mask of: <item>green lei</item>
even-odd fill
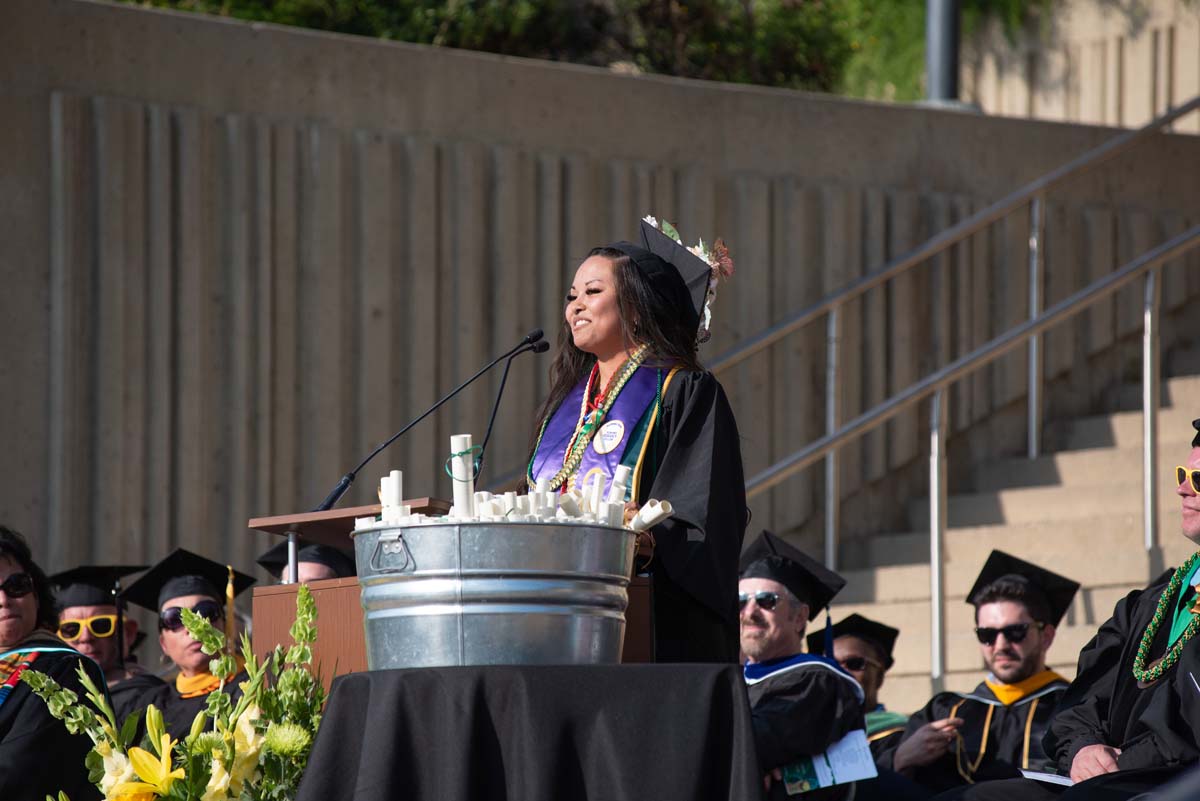
[[[1133,666],[1133,676],[1140,682],[1148,684],[1158,680],[1178,662],[1183,648],[1187,642],[1200,628],[1200,615],[1193,614],[1192,620],[1179,638],[1167,651],[1161,660],[1150,668],[1146,667],[1153,641],[1166,615],[1167,609],[1171,607],[1182,585],[1183,580],[1190,572],[1200,555],[1199,550],[1174,571],[1171,579],[1159,599],[1154,616],[1148,625],[1139,644]]]

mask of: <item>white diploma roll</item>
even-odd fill
[[[673,514],[673,506],[667,501],[660,502],[651,498],[638,512],[628,526],[635,531],[645,531],[662,522]]]
[[[402,472],[399,470],[391,470],[389,474],[380,478],[380,502],[383,507],[398,506],[401,504],[402,496]]]
[[[453,480],[454,516],[460,518],[471,518],[475,516],[474,501],[474,465],[472,457],[472,436],[468,434],[451,435],[450,441],[451,453],[451,473]]]
[[[612,483],[609,488],[606,500],[610,503],[624,503],[625,499],[625,495],[629,485],[629,480],[631,476],[631,469],[626,465],[618,465],[615,470]]]

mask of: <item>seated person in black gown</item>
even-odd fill
[[[893,751],[903,735],[908,718],[905,714],[887,710],[879,700],[878,694],[886,673],[895,664],[892,655],[899,630],[857,614],[852,614],[832,626],[834,658],[863,688],[865,699],[864,704],[867,736],[873,755]],[[824,630],[809,634],[807,641],[808,653],[819,654],[824,650]],[[890,757],[883,767],[891,767]]]
[[[739,593],[742,652],[746,658],[744,672],[750,699],[756,748],[770,798],[787,798],[780,769],[804,757],[819,755],[854,729],[864,729],[862,688],[832,659],[803,652],[805,627],[846,583],[844,579],[766,530],[743,556]],[[853,784],[842,784],[804,794],[808,799],[837,799],[849,797]]]
[[[46,703],[19,678],[27,669],[41,672],[84,699],[86,692],[76,672],[81,663],[98,687],[104,687],[104,678],[99,666],[55,637],[58,618],[51,587],[45,575],[33,560],[28,545],[20,534],[0,525],[0,799],[7,801],[41,801],[64,790],[73,801],[87,801],[101,797],[89,780],[85,759],[93,744],[87,734],[70,735],[64,723],[52,717]]]
[[[164,654],[179,670],[173,682],[143,693],[138,703],[143,707],[153,703],[162,713],[166,730],[175,740],[187,736],[197,713],[205,707],[208,694],[219,689],[231,695],[235,703],[241,692],[238,684],[246,678],[241,671],[222,687],[219,679],[210,672],[210,656],[203,653],[199,642],[193,639],[182,623],[181,609],[190,609],[225,631],[227,646],[240,654],[240,645],[229,636],[236,630],[231,598],[253,585],[253,578],[184,549],[178,549],[156,565],[125,591],[123,599],[158,613],[159,641]]]
[[[651,498],[672,503],[674,514],[651,530],[657,544],[649,568],[653,588],[654,658],[657,662],[735,662],[737,654],[737,564],[748,516],[737,425],[721,383],[698,363],[697,348],[707,337],[708,306],[718,279],[733,269],[721,244],[703,260],[650,223],[641,222],[641,243],[619,242],[593,249],[577,270],[567,294],[557,353],[550,372],[550,392],[538,416],[541,422],[527,470],[528,486],[544,480],[551,490],[584,489],[599,476],[605,496],[619,466],[627,467],[632,475],[625,496],[627,515]]]
[[[138,623],[124,615],[124,604],[119,600],[120,578],[144,570],[148,567],[143,566],[82,566],[49,577],[56,586],[56,599],[61,608],[58,630],[58,637],[95,661],[104,672],[112,705],[119,724],[132,712],[142,708],[138,699],[147,692],[163,685],[162,680],[139,665],[133,655],[133,647],[138,638]]]
[[[1145,589],[1132,592],[1117,604],[1113,614],[1079,655],[1077,675],[1067,691],[1045,737],[1044,746],[1060,774],[1077,783],[1069,788],[1026,780],[981,785],[966,797],[982,799],[1130,799],[1159,786],[1200,761],[1200,639],[1194,636],[1200,628],[1200,609],[1195,588],[1200,570],[1199,551],[1176,569],[1167,572]],[[1186,463],[1174,472],[1181,504],[1183,536],[1200,545],[1200,433],[1196,434]],[[1200,432],[1200,419],[1192,424]]]
[[[352,577],[356,576],[356,567],[353,555],[330,546],[311,543],[299,543],[297,547],[297,583],[306,584],[313,581]],[[287,567],[288,553],[288,543],[286,539],[264,552],[256,562],[276,579],[282,581]]]
[[[1068,683],[1064,678],[1046,667],[1046,655],[1053,642],[1055,630],[1079,587],[1077,583],[1000,551],[992,551],[967,599],[975,607],[976,633],[988,672],[986,679],[969,693],[945,692],[935,695],[925,707],[910,717],[904,736],[893,755],[893,769],[934,792],[982,781],[1020,776],[1019,769],[1045,771],[1052,761],[1041,750],[1041,737]]]

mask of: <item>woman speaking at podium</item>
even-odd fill
[[[719,239],[714,250],[684,247],[671,225],[648,218],[641,223],[641,245],[622,241],[592,250],[578,268],[568,292],[556,356],[550,371],[550,393],[539,413],[540,426],[526,473],[531,488],[542,478],[555,490],[589,487],[599,473],[606,491],[619,464],[632,469],[626,499],[633,508],[652,498],[671,502],[675,515],[653,529],[656,545],[651,564],[656,662],[735,662],[738,654],[737,565],[747,518],[738,430],[726,396],[716,377],[700,368],[695,351],[708,336],[709,304],[715,296],[716,279],[732,274],[732,263]]]

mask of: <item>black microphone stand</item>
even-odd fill
[[[539,340],[528,345],[523,346],[510,355],[504,369],[499,387],[494,401],[485,435],[475,462],[475,477],[478,478],[482,471],[485,452],[492,433],[499,406],[503,395],[510,368],[515,358],[525,352],[544,353],[549,349],[549,343],[543,340]]]
[[[510,358],[523,348],[528,348],[541,341],[544,335],[541,329],[536,329],[525,336],[518,345],[491,361],[472,376],[439,400],[431,407],[376,448],[353,469],[346,473],[322,502],[311,511],[316,512],[325,511],[332,508],[350,487],[359,472],[379,453],[416,425],[443,405],[505,358]]]

